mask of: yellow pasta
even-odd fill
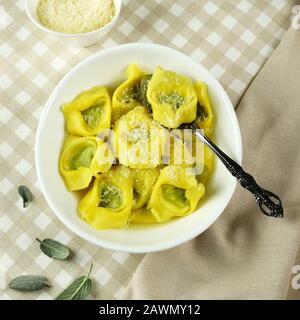
[[[122,166],[118,166],[105,173],[101,174],[98,178],[95,179],[93,186],[82,199],[79,204],[78,209],[80,216],[96,229],[119,228],[123,228],[128,224],[131,212],[133,199],[133,186],[132,179],[130,175],[130,170]]]
[[[133,210],[131,215],[130,222],[130,223],[137,224],[154,224],[158,222],[152,213],[151,210],[147,209],[146,207],[142,207],[142,208],[135,210]]]
[[[194,88],[192,80],[187,77],[178,74],[172,71],[167,71],[158,66],[154,72],[148,87],[147,96],[153,110],[153,118],[166,127],[171,128],[178,128],[183,123],[188,123],[196,119],[197,103],[197,95]]]
[[[203,196],[205,192],[205,188],[203,184],[197,182],[195,176],[187,173],[186,168],[179,166],[167,166],[161,170],[161,172],[157,182],[154,187],[152,194],[148,203],[148,209],[151,209],[152,213],[158,222],[163,222],[175,217],[187,215],[195,210],[198,202]]]
[[[214,118],[210,100],[208,94],[208,89],[206,84],[200,81],[197,81],[194,85],[198,98],[197,111],[197,115],[196,122],[199,127],[200,128],[204,130],[206,135],[210,135],[212,133],[213,127],[213,122]]]
[[[189,166],[193,166],[196,160],[193,154],[193,145],[194,141],[191,132],[188,133],[191,135],[188,135],[181,130],[177,129],[166,134],[166,143],[164,144],[163,155],[163,164],[178,165]],[[186,137],[183,135],[186,134]]]
[[[121,116],[125,114],[136,106],[141,105],[140,98],[139,84],[141,79],[144,75],[143,71],[135,64],[130,64],[126,70],[127,76],[127,80],[120,85],[115,91],[113,95],[112,102],[112,122],[114,122],[120,118]]]
[[[163,223],[171,219],[188,215],[195,211],[205,194],[205,187],[214,170],[214,153],[190,132],[185,131],[181,125],[193,122],[212,138],[215,120],[206,84],[200,81],[195,82],[186,76],[158,67],[154,70],[153,74],[146,74],[135,64],[130,64],[127,68],[127,79],[116,88],[109,91],[104,87],[98,86],[77,95],[71,102],[64,104],[62,108],[65,119],[67,133],[59,160],[59,170],[69,191],[81,190],[83,195],[78,204],[78,212],[80,217],[96,229],[120,229],[132,224],[150,224]]]
[[[110,97],[106,88],[102,87],[95,87],[91,89],[81,93],[72,101],[63,105],[63,110],[67,127],[68,132],[73,135],[84,136],[96,135],[102,129],[110,128],[111,110],[111,101]]]
[[[213,172],[214,168],[214,158],[215,158],[214,154],[208,146],[204,145],[204,163],[203,170],[200,175],[195,176],[200,183],[206,184]]]
[[[116,141],[116,152],[120,163],[131,168],[141,168],[139,169],[153,168],[160,164],[164,139],[164,129],[155,122],[145,107],[138,106],[123,116],[115,123],[114,130]]]
[[[84,137],[68,136],[65,141],[62,151],[59,165],[60,171],[64,178],[67,186],[70,191],[79,190],[83,189],[89,186],[93,176],[96,176],[98,173],[107,171],[111,166],[113,159],[111,154],[105,143],[97,137]]]
[[[133,192],[134,190],[133,210],[135,210],[139,209],[145,205],[148,201],[151,195],[151,194],[153,187],[157,180],[160,173],[160,171],[157,167],[152,169],[131,169],[131,173],[133,180]]]

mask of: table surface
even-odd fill
[[[122,1],[123,5],[121,15],[115,28],[97,44],[84,49],[68,48],[51,36],[46,35],[35,27],[29,20],[24,10],[24,1],[2,0],[0,4],[0,121],[1,129],[0,154],[1,158],[0,175],[0,276],[6,277],[6,281],[22,274],[39,274],[47,276],[53,286],[45,291],[26,294],[7,289],[0,290],[0,299],[52,299],[75,278],[85,274],[91,262],[95,263],[92,274],[94,285],[91,298],[102,299],[116,299],[120,298],[143,256],[110,251],[100,248],[83,240],[75,235],[59,221],[50,209],[40,191],[35,170],[34,153],[34,144],[37,125],[47,99],[61,78],[77,63],[94,52],[123,43],[134,42],[159,43],[176,48],[188,54],[211,71],[214,76],[219,79],[235,105],[239,102],[246,88],[279,43],[290,23],[292,1],[282,0],[265,1],[259,0],[203,0],[199,1],[147,0],[130,0]],[[52,238],[67,244],[75,254],[70,261],[55,261],[42,254],[35,240],[37,238]],[[23,184],[29,186],[34,195],[34,202],[24,210],[16,188]]]

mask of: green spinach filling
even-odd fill
[[[171,92],[168,94],[160,94],[158,97],[158,99],[159,103],[163,103],[172,106],[175,111],[184,103],[185,99],[186,98],[176,92]]]
[[[130,87],[125,89],[121,99],[123,103],[130,103],[133,101],[141,102],[140,101],[140,89],[139,84],[134,84],[134,85]]]
[[[70,162],[70,168],[71,170],[75,170],[79,168],[80,167],[90,167],[91,162],[93,158],[96,148],[95,146],[87,146],[79,151],[74,155],[71,157]]]
[[[207,119],[208,115],[208,114],[205,108],[198,102],[197,105],[197,115],[196,119],[198,120],[205,121]]]
[[[141,196],[141,194],[135,189],[133,189],[133,198],[135,201],[139,201],[138,200]]]
[[[89,127],[94,128],[98,126],[100,124],[101,120],[101,115],[103,111],[103,104],[98,104],[96,105],[91,107],[81,112],[83,118]]]
[[[147,92],[150,81],[152,77],[151,73],[150,75],[146,75],[141,79],[140,86],[140,99],[142,104],[150,110],[148,111],[152,111],[152,107],[147,98]]]
[[[165,185],[161,188],[163,188],[162,193],[163,193],[163,197],[170,202],[175,203],[178,207],[182,208],[187,206],[189,203],[188,199],[185,196],[185,189],[179,188],[172,185]]]
[[[116,186],[110,183],[105,183],[100,189],[99,191],[100,195],[100,202],[99,206],[102,207],[108,208],[115,209],[121,206],[122,202],[122,197],[121,190]]]

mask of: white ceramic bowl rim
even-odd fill
[[[57,36],[68,37],[85,37],[97,34],[100,31],[105,31],[105,30],[110,28],[111,25],[115,23],[115,22],[118,18],[119,17],[122,5],[122,1],[120,0],[113,0],[115,5],[115,14],[112,20],[108,23],[102,27],[99,28],[93,31],[81,33],[68,33],[58,32],[54,30],[50,29],[46,27],[39,21],[34,17],[32,15],[29,9],[29,7],[28,2],[31,0],[25,0],[25,10],[27,14],[30,19],[36,26],[44,31],[45,31]]]
[[[35,144],[35,158],[37,175],[41,190],[50,207],[59,219],[75,233],[82,238],[99,246],[113,250],[134,253],[145,253],[161,251],[175,247],[188,241],[194,238],[200,234],[213,224],[222,213],[230,200],[236,186],[236,180],[234,183],[234,187],[231,194],[225,200],[218,215],[211,215],[206,223],[201,225],[195,226],[190,232],[181,234],[175,239],[170,240],[158,245],[150,245],[136,248],[132,246],[120,243],[116,244],[101,238],[96,238],[92,236],[87,232],[82,230],[69,220],[65,215],[61,214],[55,203],[51,201],[46,187],[41,177],[42,173],[40,166],[39,155],[39,151],[41,143],[40,138],[42,130],[44,126],[47,115],[61,87],[63,87],[77,70],[78,69],[83,67],[94,59],[98,59],[112,52],[127,48],[150,49],[154,47],[169,51],[188,59],[195,64],[196,62],[184,53],[168,47],[156,44],[134,43],[127,43],[115,47],[102,50],[91,55],[79,63],[66,74],[53,91],[47,102],[38,125]],[[237,142],[235,151],[236,161],[241,164],[242,158],[242,145],[239,125],[231,103],[227,95],[225,93],[224,97],[227,104],[231,105],[232,111],[230,114],[230,119],[238,135],[236,138]],[[225,91],[219,82],[210,74],[220,91],[226,92]],[[209,73],[202,65],[200,66]]]

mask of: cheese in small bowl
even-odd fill
[[[115,17],[115,6],[113,0],[40,0],[37,6],[37,16],[43,26],[54,31],[67,34],[76,34],[92,32],[101,28],[108,24]]]
[[[63,45],[80,48],[89,46],[97,42],[105,36],[115,26],[121,11],[122,4],[122,0],[25,0],[25,10],[29,18],[36,27],[46,34],[54,36],[63,43]]]

